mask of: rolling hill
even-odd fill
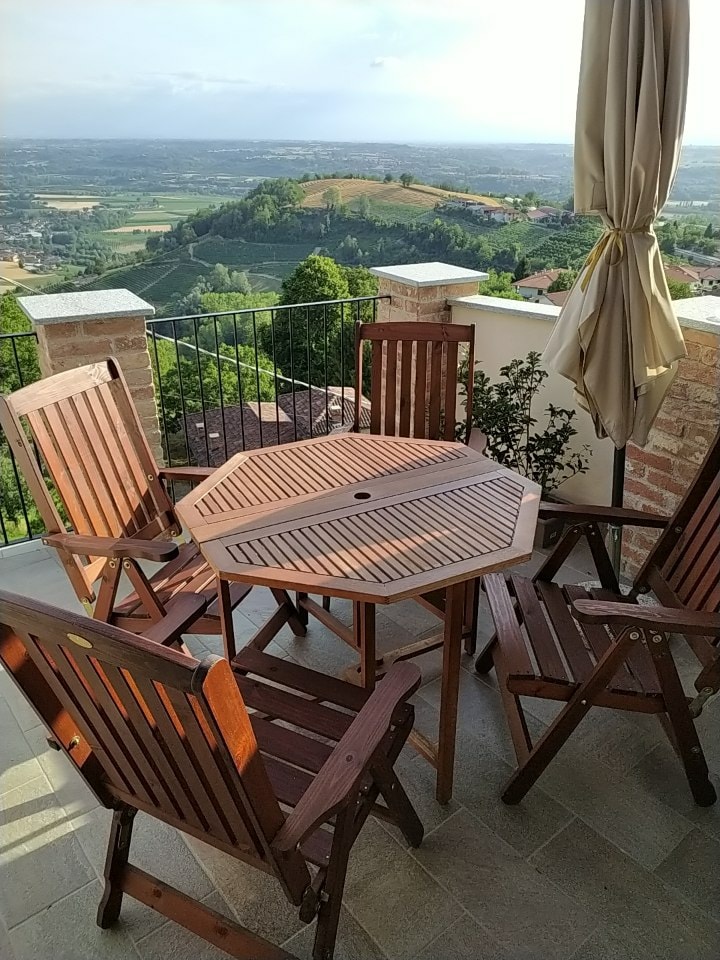
[[[395,181],[388,183],[357,178],[329,178],[320,180],[314,180],[299,184],[306,195],[302,205],[306,207],[322,207],[326,205],[322,195],[330,188],[337,188],[344,203],[352,202],[362,196],[367,196],[371,201],[395,205],[407,205],[431,210],[439,201],[453,197],[474,200],[493,206],[499,206],[501,201],[486,196],[453,192],[423,184],[415,184],[405,187]]]

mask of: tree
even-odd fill
[[[550,285],[547,291],[549,293],[569,290],[573,284],[577,275],[576,271],[570,270],[565,271],[560,271],[557,277]]]
[[[23,479],[17,475],[10,457],[4,434],[0,430],[0,520],[10,540],[27,536],[31,532],[39,533],[43,528],[43,524]],[[37,356],[37,343],[31,336],[14,339],[0,339],[0,394],[7,394],[39,379],[40,373]],[[7,293],[0,296],[0,334],[22,333],[30,332],[31,325],[12,294]],[[27,513],[30,529],[26,525],[23,504]]]
[[[293,272],[283,281],[281,303],[286,304],[299,304],[317,301],[348,298],[349,294],[347,280],[340,266],[332,258],[311,254],[295,268]]]
[[[490,296],[507,299],[522,300],[522,296],[513,289],[512,284],[512,275],[508,272],[497,273],[491,270],[488,279],[480,283],[478,290],[480,294]]]
[[[15,340],[15,351],[11,340],[0,340],[0,394],[11,393],[24,384],[31,383],[41,378],[37,356],[37,344],[33,337],[23,337]],[[31,323],[21,309],[14,295],[7,293],[0,296],[0,334],[23,333],[31,331]],[[17,354],[17,364],[15,359]]]
[[[399,178],[401,183],[403,187],[407,188],[413,183],[415,179],[413,175],[409,173],[403,173]]]
[[[299,264],[290,276],[283,281],[281,303],[291,306],[290,310],[276,310],[273,328],[264,327],[261,332],[262,349],[271,354],[274,341],[276,360],[287,376],[292,377],[300,389],[305,384],[324,385],[325,381],[332,385],[340,385],[344,376],[346,384],[354,367],[353,351],[354,345],[353,326],[355,318],[351,307],[338,305],[304,307],[296,305],[325,301],[346,300],[351,296],[346,272],[331,258],[312,254]]]
[[[324,191],[322,195],[322,198],[328,210],[335,209],[342,203],[342,197],[340,189],[336,186],[333,186]]]
[[[252,288],[247,276],[244,272],[238,271],[230,271],[226,265],[218,263],[214,267],[206,279],[207,286],[211,291],[219,293],[236,292],[246,294],[251,292]]]
[[[359,216],[367,220],[371,212],[371,205],[369,197],[365,194],[364,194],[359,197],[356,208],[356,210]]]
[[[513,273],[513,279],[516,281],[523,279],[531,273],[528,257],[523,255],[518,261],[515,269]]]
[[[689,283],[667,278],[668,287],[670,292],[671,299],[674,300],[686,299],[692,297],[693,295],[692,289]]]
[[[183,434],[183,409],[186,414],[202,412],[203,402],[206,409],[220,406],[222,387],[222,405],[226,407],[239,404],[241,391],[243,403],[259,400],[272,401],[275,397],[275,379],[272,359],[260,349],[256,352],[254,346],[244,345],[232,346],[222,344],[219,350],[219,357],[197,352],[194,343],[179,338],[177,345],[167,340],[157,339],[150,349],[154,378],[157,385],[159,370],[162,386],[162,408],[159,412],[169,433]],[[200,364],[200,378],[198,374],[198,359]],[[258,379],[260,389],[258,398]]]
[[[705,238],[712,239],[714,236],[713,226],[712,223],[708,223],[703,235]]]
[[[393,182],[394,178],[392,174],[390,173],[386,173],[383,179],[383,182],[388,183],[389,183]]]

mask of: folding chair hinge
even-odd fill
[[[89,617],[93,617],[94,613],[94,608],[92,602],[87,598],[82,598],[81,602],[86,612]]]
[[[717,695],[719,691],[715,690],[711,687],[704,687],[691,702],[689,706],[690,715],[694,719],[700,716],[706,704]]]

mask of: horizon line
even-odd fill
[[[507,140],[432,140],[350,139],[352,140],[317,138],[249,137],[245,138],[168,136],[164,137],[134,136],[125,135],[96,137],[90,136],[66,136],[14,135],[0,134],[0,142],[23,141],[54,142],[116,142],[121,141],[207,143],[269,143],[292,144],[384,145],[417,147],[426,146],[476,147],[485,146],[545,146],[574,147],[573,141]],[[682,147],[700,147],[712,149],[720,149],[720,143],[687,142]]]

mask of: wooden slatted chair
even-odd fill
[[[163,620],[169,600],[183,593],[199,594],[206,601],[190,631],[199,634],[220,634],[218,585],[215,575],[192,542],[179,546],[169,538],[179,535],[181,528],[164,484],[171,481],[199,482],[213,472],[213,468],[195,467],[160,468],[155,462],[118,363],[112,359],[54,375],[0,399],[0,422],[47,529],[44,542],[55,548],[79,600],[96,619],[110,622],[134,632],[143,632],[151,623]],[[306,631],[286,591],[274,591],[282,615],[273,620],[277,630],[288,621],[296,633],[303,636]],[[74,532],[67,533],[28,438],[24,424],[53,483]],[[233,608],[251,591],[249,585],[233,584],[222,599]],[[130,581],[135,591],[117,603],[117,595],[122,572]],[[141,567],[139,560],[160,562],[164,565],[149,578]]]
[[[389,322],[385,323],[356,323],[355,417],[352,429],[359,432],[362,396],[364,348],[366,343],[371,343],[370,396],[370,434],[411,437],[435,440],[454,440],[456,436],[458,376],[460,362],[467,362],[467,397],[472,397],[474,365],[474,326],[450,323]],[[472,427],[472,409],[469,403],[465,416],[465,442],[480,452],[486,448],[486,437]],[[466,357],[459,356],[460,345],[465,345]]]
[[[520,801],[593,705],[658,714],[683,764],[695,801],[708,806],[717,800],[694,723],[707,700],[720,690],[720,435],[719,431],[693,483],[671,519],[628,509],[547,504],[541,507],[540,516],[560,516],[571,524],[553,553],[532,580],[516,576],[490,575],[483,580],[497,632],[476,662],[478,672],[487,672],[494,663],[519,766],[502,795],[508,804]],[[629,596],[622,596],[598,526],[602,522],[658,528],[663,531],[639,572]],[[588,591],[576,585],[559,586],[552,580],[580,538],[589,540],[602,588]],[[535,744],[531,740],[519,698],[525,696],[564,701],[566,705]],[[682,634],[699,661],[701,670],[695,682],[697,696],[690,698],[685,694],[672,657],[668,634]],[[653,592],[662,606],[636,604],[638,595]]]
[[[112,626],[0,591],[0,661],[38,713],[56,745],[65,753],[102,805],[114,811],[105,868],[105,885],[96,920],[101,927],[110,927],[119,917],[123,895],[128,894],[239,959],[284,960],[292,955],[134,866],[129,860],[133,820],[139,810],[275,877],[304,922],[318,919],[313,958],[332,960],[348,859],[354,842],[371,811],[397,825],[412,846],[420,845],[424,829],[392,768],[413,725],[413,708],[406,700],[419,687],[420,673],[412,664],[397,665],[373,694],[253,650],[244,650],[233,666],[217,656],[198,662],[188,655]]]
[[[361,432],[361,415],[366,416],[362,394],[365,344],[370,343],[370,434],[411,437],[451,441],[456,437],[458,387],[460,374],[467,362],[466,397],[473,398],[475,325],[434,322],[408,322],[364,323],[356,322],[355,327],[355,389],[354,422],[335,429],[339,432]],[[479,584],[468,587],[463,633],[466,653],[474,654],[476,644]],[[472,406],[469,398],[465,415],[465,443],[480,454],[486,449],[487,437],[472,425]],[[418,600],[442,620],[445,608],[444,591],[437,591]],[[413,645],[414,656],[442,646],[439,634]],[[306,607],[317,616],[317,605],[301,596],[297,606]],[[319,614],[324,623],[342,636],[337,623]],[[322,606],[325,611],[330,611],[331,597],[324,596]],[[465,356],[459,351],[464,344]]]

